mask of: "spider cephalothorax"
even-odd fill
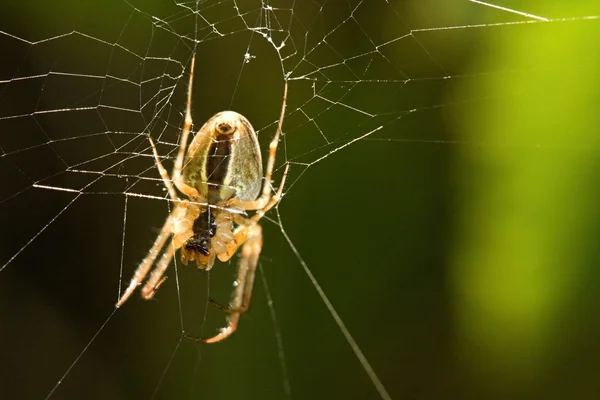
[[[271,179],[286,106],[287,80],[285,84],[282,108],[276,132],[269,146],[269,157],[263,181],[261,155],[256,133],[248,120],[237,112],[225,111],[216,114],[204,124],[187,147],[189,133],[192,125],[191,100],[195,54],[192,58],[185,118],[179,149],[171,177],[163,166],[152,138],[149,139],[159,173],[174,205],[151,249],[136,270],[128,286],[115,306],[120,307],[144,280],[155,262],[155,267],[141,290],[143,298],[150,299],[165,279],[164,273],[179,248],[183,264],[193,260],[200,269],[210,270],[216,258],[225,263],[242,247],[234,293],[229,307],[218,307],[229,313],[228,326],[215,336],[206,339],[187,337],[191,339],[212,343],[222,340],[236,330],[240,314],[249,307],[255,272],[262,247],[262,230],[258,222],[281,198],[289,164],[285,168],[280,184],[276,192],[272,194]],[[188,198],[180,200],[177,191]],[[248,217],[246,211],[255,211],[254,215]]]

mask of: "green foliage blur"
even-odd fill
[[[598,366],[598,347],[593,338],[599,333],[595,293],[598,287],[598,244],[600,158],[598,152],[600,143],[599,126],[600,53],[596,44],[600,28],[595,22],[573,23],[567,21],[501,32],[488,38],[488,47],[474,59],[472,69],[499,70],[474,84],[465,84],[460,90],[488,93],[489,99],[476,104],[463,114],[457,126],[478,149],[461,149],[458,173],[463,177],[462,198],[451,267],[455,298],[457,349],[463,363],[473,372],[474,386],[482,390],[495,386],[498,396],[569,398],[594,398],[599,388],[594,380]],[[592,14],[598,5],[582,1],[548,7],[546,15],[567,16]]]

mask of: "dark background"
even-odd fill
[[[107,1],[7,2],[0,6],[0,221],[3,231],[0,253],[0,397],[9,399],[148,398],[285,399],[288,381],[293,399],[374,399],[380,396],[305,271],[310,270],[392,399],[474,398],[596,398],[599,390],[598,243],[598,29],[600,10],[588,0],[557,7],[530,1],[506,1],[494,3],[553,19],[549,23],[467,2],[449,1],[366,1],[295,2],[290,26],[291,1],[271,1],[271,36],[276,44],[289,37],[279,53],[259,32],[252,34],[242,22],[257,26],[259,2],[238,2],[243,21],[228,2],[203,2],[196,30],[192,3]],[[137,295],[115,312],[120,280],[125,284],[149,247],[169,210],[145,135],[156,137],[169,170],[177,147],[194,36],[199,39],[192,106],[196,129],[214,113],[230,107],[252,120],[265,151],[278,119],[285,72],[290,74],[288,111],[278,157],[276,183],[285,160],[293,164],[283,200],[263,223],[265,240],[251,310],[242,317],[239,331],[222,343],[199,346],[182,338],[182,330],[209,335],[225,323],[224,315],[207,306],[207,294],[224,302],[229,294],[236,264],[216,265],[209,275],[177,262],[153,301],[141,301]],[[282,368],[277,337],[280,333],[286,357]],[[45,190],[38,185],[67,188],[72,191]],[[257,57],[242,63],[245,52]]]

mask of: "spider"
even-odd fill
[[[237,328],[240,315],[249,308],[256,268],[263,243],[261,226],[257,223],[281,198],[289,167],[287,163],[278,188],[273,196],[271,180],[287,102],[287,79],[285,83],[282,107],[276,132],[269,146],[269,156],[261,192],[262,162],[257,136],[249,121],[241,115],[232,111],[224,111],[216,114],[205,123],[195,136],[186,151],[188,137],[192,125],[191,108],[193,76],[195,60],[195,53],[191,60],[185,118],[178,151],[171,178],[161,162],[154,141],[149,137],[157,168],[164,184],[175,207],[166,220],[153,245],[136,270],[128,286],[115,306],[121,307],[146,277],[155,262],[155,267],[141,289],[143,299],[151,299],[158,288],[165,281],[164,273],[178,249],[184,264],[195,261],[198,268],[210,271],[216,258],[225,263],[241,248],[236,285],[229,308],[222,306],[211,299],[212,303],[229,314],[227,326],[214,336],[207,338],[197,338],[186,335],[189,339],[210,343],[218,342],[230,336]],[[188,199],[179,199],[177,191],[185,195]],[[254,210],[254,214],[249,218],[245,212]],[[166,241],[172,236],[170,243],[165,247]]]

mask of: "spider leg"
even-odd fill
[[[179,200],[172,182],[166,170],[162,164],[159,157],[155,144],[151,136],[148,136],[154,155],[156,164],[164,184],[167,189],[172,200],[175,201]]]
[[[136,270],[127,288],[120,297],[116,305],[117,308],[123,305],[144,279],[148,273],[170,235],[172,226],[173,216],[177,209],[177,207],[169,217],[168,217],[154,243],[146,256],[142,261]]]
[[[214,305],[218,309],[223,312],[230,314],[240,314],[248,310],[253,286],[255,273],[248,266],[249,262],[251,265],[254,260],[249,259],[250,255],[245,255],[244,252],[249,244],[247,241],[242,250],[242,258],[240,261],[238,268],[238,276],[235,282],[236,289],[230,306],[225,306],[213,299],[209,298],[210,303]],[[256,257],[256,263],[254,268],[256,268],[260,252],[260,248]]]
[[[166,278],[163,276],[166,270],[174,256],[177,250],[174,245],[173,241],[171,241],[162,255],[155,268],[151,271],[150,277],[144,285],[141,291],[142,297],[147,300],[151,299],[154,295],[159,286],[163,283]]]
[[[225,306],[218,302],[212,298],[209,297],[209,302],[218,309],[223,312],[231,314],[232,313],[239,312],[243,312],[247,311],[247,309],[237,308],[233,308]]]
[[[285,114],[287,100],[288,82],[286,78],[284,86],[284,90],[283,101],[279,120],[276,132],[269,146],[269,155],[265,177],[265,181],[263,184],[263,191],[261,197],[266,200],[262,200],[266,203],[270,197],[271,189],[271,182],[272,174],[276,157],[276,153],[280,136],[282,131],[282,126]]]
[[[187,338],[194,341],[199,341],[207,343],[216,343],[230,336],[237,328],[239,321],[240,315],[248,309],[250,304],[253,288],[256,270],[260,253],[262,249],[262,230],[259,224],[252,224],[241,228],[247,232],[243,235],[248,237],[243,245],[241,257],[238,268],[237,284],[233,296],[230,307],[224,307],[213,300],[210,301],[216,305],[219,309],[229,314],[227,326],[220,331],[217,335],[209,338],[198,338],[185,334]]]
[[[176,159],[172,175],[173,177],[173,181],[178,190],[179,190],[191,199],[196,200],[199,195],[197,190],[185,183],[182,174],[183,166],[189,133],[192,125],[191,106],[193,81],[195,61],[195,52],[192,56],[191,62],[189,79],[187,95],[186,110],[184,124],[180,140],[180,147]]]
[[[258,210],[255,215],[252,216],[251,220],[255,222],[259,221],[266,213],[280,201],[290,165],[288,161],[285,169],[279,186],[275,195],[271,197],[269,202],[263,208]]]

